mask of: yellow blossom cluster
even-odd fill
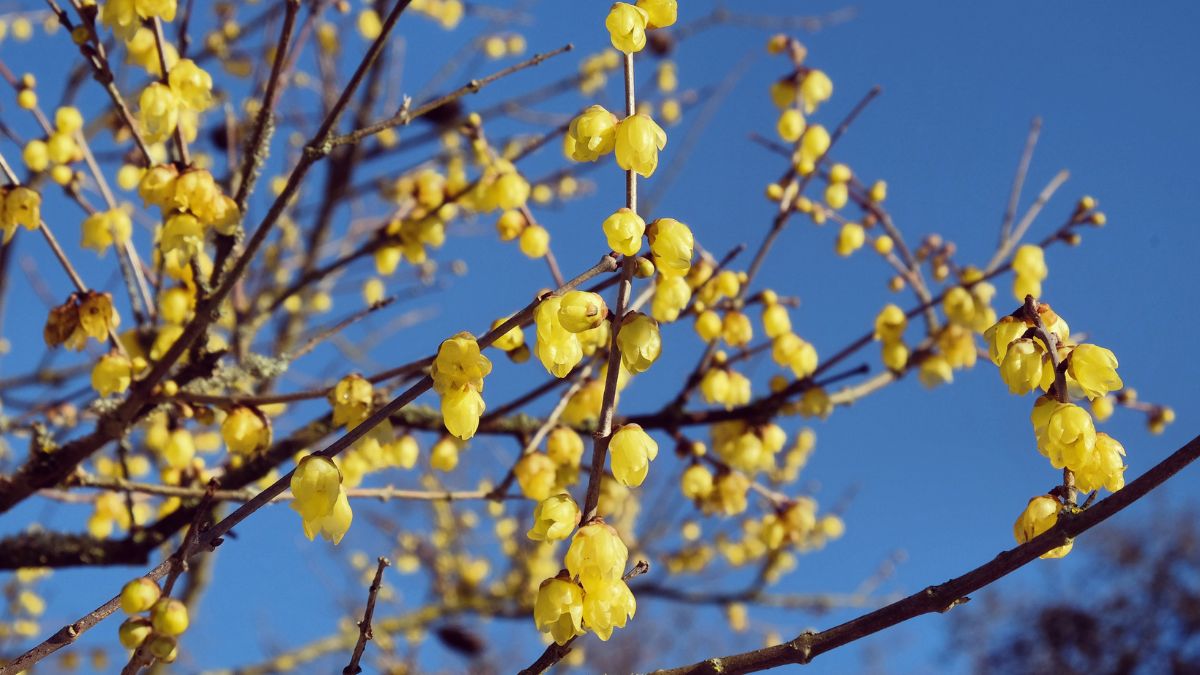
[[[121,609],[130,616],[119,626],[118,635],[121,645],[127,649],[134,650],[144,645],[153,657],[165,663],[173,663],[178,656],[178,638],[188,629],[190,622],[188,608],[182,601],[164,596],[162,590],[154,580],[146,577],[137,577],[123,587],[119,597]]]
[[[453,436],[466,441],[475,435],[481,417],[486,407],[482,395],[484,377],[491,372],[492,364],[481,352],[478,344],[470,333],[462,332],[443,342],[439,348],[431,369],[434,389],[441,398],[441,409],[445,427]]]
[[[83,128],[83,118],[79,110],[74,107],[66,106],[56,109],[54,119],[54,130],[44,139],[39,138],[31,140],[24,147],[22,157],[27,167],[33,172],[50,171],[51,178],[60,185],[67,185],[74,178],[74,173],[70,165],[83,159],[83,152],[76,139],[76,134]]]

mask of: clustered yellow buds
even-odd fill
[[[145,204],[157,206],[161,209],[164,221],[158,233],[158,247],[163,257],[167,272],[177,278],[191,282],[189,261],[200,257],[209,226],[220,234],[229,235],[234,233],[242,215],[231,197],[223,194],[209,171],[201,169],[189,169],[180,174],[173,165],[158,165],[150,168],[142,176],[138,185],[138,191]]]
[[[650,223],[646,230],[656,267],[661,275],[665,277],[686,275],[691,267],[694,244],[693,234],[688,226],[674,218],[659,218]]]
[[[462,440],[467,440],[474,436],[483,413],[486,407],[482,395],[484,377],[490,373],[492,368],[491,362],[481,352],[478,344],[470,333],[462,332],[442,343],[431,369],[434,390],[439,394],[444,425],[451,434]]]
[[[332,460],[319,455],[309,455],[300,460],[291,477],[290,485],[294,498],[289,506],[301,516],[305,536],[311,541],[317,534],[336,545],[341,541],[351,524],[353,514],[343,487],[341,473]]]
[[[43,335],[47,345],[53,347],[64,345],[69,349],[78,351],[83,349],[89,336],[101,343],[106,341],[112,331],[119,327],[120,319],[113,306],[111,294],[89,291],[85,293],[73,293],[64,304],[52,309],[45,325]]]
[[[130,650],[146,645],[153,656],[167,663],[173,662],[177,655],[177,638],[185,632],[190,624],[188,608],[182,601],[163,596],[157,582],[145,577],[139,577],[129,582],[123,587],[119,597],[121,609],[131,616],[119,626],[118,635],[121,645]],[[147,612],[149,616],[138,616]]]
[[[120,354],[113,353],[101,357],[93,368],[91,375],[91,384],[100,396],[106,396],[122,393],[127,390],[132,382],[133,364],[129,358]]]
[[[3,230],[3,241],[6,245],[13,237],[18,226],[31,230],[37,229],[41,221],[40,211],[41,203],[41,197],[39,193],[27,187],[21,186],[6,186],[0,188],[0,226]]]
[[[88,216],[82,224],[82,237],[81,246],[94,250],[100,254],[104,254],[113,244],[122,245],[129,241],[132,235],[132,221],[129,212],[125,207],[104,211],[98,211]]]
[[[195,130],[194,115],[207,109],[212,103],[212,77],[190,59],[181,59],[171,68],[166,83],[153,82],[144,89],[139,98],[139,119],[145,139],[153,144],[167,139],[179,129],[194,139]]]

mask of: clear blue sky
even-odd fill
[[[1062,167],[1072,174],[1031,234],[1037,239],[1062,222],[1080,195],[1093,194],[1108,216],[1108,227],[1086,234],[1082,248],[1053,247],[1044,297],[1078,330],[1117,352],[1125,381],[1149,400],[1172,404],[1180,420],[1159,437],[1148,435],[1138,414],[1119,412],[1107,428],[1128,449],[1129,477],[1138,475],[1196,433],[1200,365],[1184,351],[1200,328],[1194,254],[1199,249],[1200,143],[1193,112],[1200,103],[1199,6],[1193,3],[859,2],[855,19],[805,37],[810,63],[831,75],[836,93],[818,118],[831,126],[874,84],[884,91],[838,146],[835,155],[864,177],[888,180],[890,210],[911,243],[934,231],[958,243],[961,262],[985,263],[993,248],[1022,142],[1033,115],[1045,121],[1023,204]],[[819,445],[801,483],[828,506],[852,490],[845,538],[805,558],[779,590],[849,592],[897,550],[908,556],[881,590],[908,593],[964,572],[1011,545],[1011,523],[1028,498],[1050,487],[1057,477],[1033,447],[1026,400],[1009,397],[991,365],[981,364],[948,387],[928,393],[910,378],[816,426]],[[256,515],[218,553],[215,583],[185,640],[185,671],[251,661],[331,632],[342,613],[358,613],[362,586],[336,555],[352,549],[380,555],[385,545],[361,517],[339,551],[304,541],[291,511],[273,507]],[[772,216],[762,188],[783,170],[781,161],[747,139],[748,132],[772,133],[775,113],[765,90],[786,66],[762,51],[767,32],[724,28],[689,39],[676,54],[683,88],[713,85],[751,51],[753,64],[720,109],[656,212],[688,222],[706,247],[720,252],[742,241],[756,247]],[[873,253],[840,260],[831,253],[835,231],[796,218],[769,259],[762,283],[803,298],[792,322],[826,356],[862,332],[891,294],[883,287],[889,272]],[[438,259],[466,261],[469,275],[407,305],[437,314],[371,354],[383,366],[424,354],[442,337],[514,310],[548,280],[543,266],[497,246],[489,220],[456,230]],[[510,79],[500,91],[529,90],[576,67],[578,58],[604,47],[606,2],[536,2],[526,10],[536,22],[525,29],[531,52],[575,42],[577,54]],[[927,617],[818,659],[808,672],[845,672],[880,663],[889,672],[945,672],[941,640],[952,615]],[[825,628],[857,614],[854,610],[817,617],[753,609],[751,633],[727,636],[716,610],[688,610],[689,631],[646,665],[674,665],[685,659],[757,646],[767,625],[789,637],[805,627]],[[611,166],[588,175],[598,181],[596,195],[543,215],[565,273],[595,262],[601,218],[618,205],[620,176]],[[60,572],[50,586],[46,631],[109,598],[132,569]],[[41,305],[19,274],[11,280],[4,325],[14,351],[0,361],[5,376],[25,371],[40,352]],[[400,26],[407,43],[406,91],[415,91],[480,20],[448,35],[421,18],[405,17]],[[697,351],[688,327],[668,332],[664,359],[621,400],[624,411],[649,409],[674,390],[670,374],[691,366]],[[530,621],[482,623],[495,654],[511,665],[525,665],[540,648]],[[511,442],[483,439],[466,454],[470,474],[450,481],[464,488],[480,475],[495,475],[512,457]],[[1154,517],[1165,504],[1193,502],[1200,474],[1194,467],[1172,481],[1165,501],[1148,500],[1119,516],[1126,522]],[[36,520],[49,524],[78,523],[78,511],[36,500],[0,521],[5,534]],[[846,7],[844,3],[764,0],[730,5],[761,14],[818,14]],[[537,369],[501,365],[488,383],[489,400],[498,401],[541,377]],[[18,255],[32,257],[56,296],[69,291],[40,242],[21,234]],[[678,610],[647,600],[633,625],[641,634],[658,637]],[[39,49],[4,42],[0,55],[15,71],[35,69],[45,84]],[[655,464],[648,490],[674,491],[675,458],[665,451]],[[1038,587],[1043,575],[1028,567],[1000,583],[1012,592]],[[414,526],[425,514],[396,504],[368,508]],[[455,672],[465,663],[432,647],[423,664]],[[549,149],[530,164],[534,177],[561,167],[561,155]],[[88,634],[84,645],[113,644],[114,621]],[[552,112],[571,112],[587,102],[575,95],[540,106]],[[663,165],[682,147],[686,124],[672,129]],[[683,21],[705,14],[712,3],[683,0]],[[2,119],[30,132],[5,93]],[[78,212],[63,209],[60,216],[73,249]],[[84,267],[92,279],[106,279],[112,259]],[[419,601],[424,591],[393,575],[404,596]],[[1007,310],[1008,280],[1000,280],[997,310]],[[380,174],[409,165],[409,157],[375,167]],[[328,352],[308,372],[330,375]],[[1073,558],[1033,565],[1073,568]],[[487,91],[469,105],[497,100],[497,91]],[[403,484],[412,477],[382,476],[377,482]],[[763,381],[774,366],[762,362],[755,371]],[[620,93],[614,80],[605,94],[611,104]],[[39,6],[28,2],[0,4],[0,9]],[[66,37],[59,35],[54,47],[67,54]],[[0,150],[14,159],[13,144],[3,141]],[[306,387],[307,381],[285,380],[283,387]],[[349,39],[346,50],[356,54],[363,45]],[[874,347],[863,353],[878,369]]]

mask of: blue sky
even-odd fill
[[[1110,225],[1086,234],[1081,248],[1053,247],[1044,296],[1072,325],[1118,355],[1123,378],[1148,400],[1173,405],[1180,419],[1161,436],[1149,436],[1138,414],[1119,412],[1106,430],[1125,443],[1132,478],[1192,437],[1200,404],[1195,392],[1200,365],[1184,351],[1200,328],[1194,254],[1199,249],[1200,137],[1194,123],[1200,83],[1191,73],[1200,61],[1200,7],[1192,3],[857,3],[854,20],[803,37],[811,64],[832,76],[836,93],[817,118],[830,126],[876,83],[884,88],[834,153],[865,179],[887,179],[891,213],[911,244],[932,231],[958,243],[960,261],[982,263],[990,256],[1029,119],[1038,114],[1045,122],[1022,205],[1061,168],[1072,174],[1030,234],[1038,239],[1058,225],[1084,193],[1097,197]],[[906,556],[880,592],[905,594],[964,572],[1011,545],[1011,523],[1028,498],[1052,486],[1056,474],[1036,452],[1027,419],[1031,401],[1008,396],[994,369],[982,363],[948,387],[929,392],[909,378],[815,426],[819,444],[800,484],[828,506],[850,492],[845,538],[806,558],[779,588],[786,592],[851,591],[898,550]],[[217,555],[216,579],[184,644],[193,655],[182,671],[249,661],[331,632],[342,612],[357,613],[361,585],[329,547],[304,541],[291,511],[274,507],[254,516]],[[720,252],[742,242],[756,246],[772,217],[762,189],[785,165],[746,137],[752,131],[771,135],[775,113],[766,89],[787,67],[763,52],[764,31],[721,27],[684,42],[676,55],[683,88],[711,86],[752,52],[750,66],[718,111],[655,213],[689,222],[704,246]],[[866,330],[880,306],[895,299],[884,286],[889,270],[873,255],[833,256],[834,229],[795,219],[768,260],[761,283],[803,300],[791,316],[798,332],[827,356]],[[403,308],[434,312],[433,319],[378,347],[371,357],[384,366],[424,354],[444,336],[511,312],[548,281],[543,265],[497,245],[488,219],[454,232],[438,259],[466,261],[469,273]],[[525,10],[535,23],[524,28],[532,52],[575,42],[578,52],[520,75],[470,101],[476,107],[556,78],[608,42],[602,26],[607,2],[537,2]],[[809,672],[855,671],[880,652],[886,672],[945,672],[941,640],[951,615],[926,617],[820,658]],[[789,636],[805,628],[825,628],[857,614],[853,610],[817,617],[752,609],[752,632],[728,636],[716,610],[688,610],[693,627],[646,665],[673,665],[690,656],[756,647],[768,625]],[[543,215],[565,273],[581,270],[597,258],[600,219],[619,204],[621,176],[610,165],[595,172],[596,194]],[[128,569],[60,572],[49,585],[48,628],[104,601],[132,573]],[[406,43],[405,91],[414,91],[481,22],[475,19],[450,35],[423,19],[407,16],[400,24]],[[698,352],[689,327],[668,331],[664,360],[621,399],[625,411],[653,409]],[[40,319],[24,323],[15,317],[45,311],[17,274],[6,302],[5,330],[14,350],[0,361],[5,376],[23,372],[40,349]],[[483,628],[505,663],[525,665],[539,647],[530,621],[502,621]],[[510,441],[482,440],[469,451],[467,474],[448,481],[463,487],[505,465],[514,451]],[[1166,500],[1147,500],[1120,515],[1124,522],[1153,518],[1168,505],[1194,501],[1198,475],[1193,467],[1165,487]],[[78,523],[78,511],[38,501],[9,514],[0,524],[6,534],[37,520],[49,524]],[[843,8],[843,3],[764,0],[730,5],[760,15],[819,14]],[[489,400],[503,400],[542,376],[504,364],[489,381]],[[18,255],[31,257],[56,295],[69,292],[40,241],[19,235]],[[44,83],[36,47],[0,44],[0,57],[16,71],[35,69]],[[633,626],[654,636],[678,610],[647,600]],[[646,493],[672,493],[677,464],[668,451],[656,463]],[[377,555],[384,544],[362,519],[341,547]],[[997,586],[1012,593],[1039,587],[1044,575],[1027,567]],[[388,505],[377,510],[403,524],[420,524],[425,512]],[[530,164],[535,177],[562,166],[561,155],[551,148]],[[434,647],[422,663],[453,672],[464,664]],[[539,106],[544,111],[571,112],[589,101],[574,94]],[[664,167],[683,144],[688,121],[669,132]],[[340,374],[327,350],[310,363],[317,376]],[[116,623],[89,633],[84,644],[112,644]],[[105,279],[114,267],[111,259],[84,266],[88,278]],[[712,3],[684,0],[683,21],[705,13]],[[0,111],[5,120],[29,131],[8,97]],[[375,167],[379,175],[409,165],[411,155]],[[1012,303],[1006,278],[999,280],[998,311]],[[1034,564],[1081,571],[1073,558]],[[79,214],[66,209],[48,214],[74,224]],[[612,81],[604,96],[615,106],[619,83]],[[308,381],[285,378],[283,388],[304,388]],[[755,371],[763,381],[774,366],[762,362]],[[384,316],[350,338],[387,324]],[[362,50],[359,41],[346,41],[348,54]],[[875,348],[862,355],[877,369]]]

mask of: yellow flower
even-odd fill
[[[584,443],[579,434],[569,427],[559,426],[549,433],[547,440],[547,454],[554,462],[560,466],[574,467],[579,465],[584,449]]]
[[[160,634],[173,637],[182,634],[189,626],[188,610],[185,604],[179,600],[168,598],[162,598],[155,603],[150,612],[151,623],[155,631]]]
[[[161,596],[161,590],[156,582],[146,577],[139,577],[125,584],[120,595],[120,603],[122,610],[131,615],[136,615],[148,610],[156,604]]]
[[[642,238],[646,228],[645,222],[638,214],[627,208],[621,208],[603,221],[602,228],[606,237],[608,245],[611,249],[623,255],[630,256],[636,255],[641,248]]]
[[[79,305],[79,325],[85,334],[100,342],[107,340],[109,333],[117,328],[121,322],[112,304],[111,294],[88,291],[82,298]]]
[[[786,142],[793,143],[799,140],[805,131],[806,125],[805,119],[800,111],[793,108],[788,108],[782,112],[778,119],[776,128],[779,135]]]
[[[81,246],[94,250],[101,254],[114,244],[122,244],[129,240],[132,235],[132,221],[128,213],[124,209],[118,208],[107,211],[100,211],[87,216],[82,225],[82,237]]]
[[[306,534],[312,539],[308,523],[329,515],[333,509],[341,490],[342,475],[332,460],[322,456],[308,455],[300,460],[290,480],[290,485],[294,498],[290,506],[300,514],[305,523]]]
[[[180,103],[195,111],[205,111],[212,103],[212,87],[213,83],[211,75],[190,59],[181,59],[169,71],[168,80],[170,88],[176,95]]]
[[[1025,322],[1010,316],[1005,316],[984,332],[984,339],[988,346],[989,356],[995,365],[1000,366],[1006,356],[1009,346],[1025,334],[1029,327]]]
[[[624,580],[618,580],[608,581],[586,588],[583,604],[583,619],[588,629],[592,630],[603,642],[610,638],[614,628],[624,628],[628,619],[633,617],[636,611],[636,600]]]
[[[570,372],[583,358],[583,351],[578,335],[568,331],[560,324],[558,316],[562,297],[552,297],[541,303],[535,311],[536,337],[536,354],[548,372],[559,378],[566,377]]]
[[[795,334],[789,332],[779,336],[772,341],[772,358],[780,365],[789,367],[797,378],[808,377],[816,370],[819,360],[815,347]]]
[[[886,367],[893,371],[900,372],[904,370],[908,363],[910,352],[907,346],[900,340],[884,342],[881,351],[881,359]]]
[[[569,580],[555,577],[545,580],[539,587],[534,609],[535,624],[540,632],[549,633],[556,643],[564,645],[574,637],[585,634],[582,626],[584,594],[579,585]]]
[[[565,557],[565,561],[568,571],[579,579],[585,590],[598,589],[606,583],[620,580],[625,570],[628,557],[628,550],[614,528],[601,521],[593,521],[579,528],[574,535]]]
[[[641,313],[633,313],[623,318],[617,337],[617,345],[620,351],[622,364],[631,374],[638,374],[647,370],[661,356],[662,344],[658,323],[653,319]]]
[[[670,218],[659,218],[652,222],[647,230],[651,250],[655,264],[660,274],[664,276],[684,276],[689,272],[693,255],[694,241],[692,231],[683,222]]]
[[[613,151],[616,141],[617,117],[600,105],[592,105],[571,121],[567,133],[564,137],[564,148],[567,156],[575,161],[594,161],[600,157]]]
[[[13,236],[18,225],[30,230],[38,229],[40,222],[41,195],[28,187],[20,186],[4,188],[0,193],[3,203],[0,212],[0,226],[4,231],[4,242],[7,243]]]
[[[1040,344],[1031,339],[1025,338],[1013,342],[1007,349],[1004,359],[1000,365],[1000,375],[1013,395],[1022,395],[1028,393],[1040,385],[1043,375],[1043,350]]]
[[[745,511],[747,507],[747,492],[750,487],[750,480],[743,474],[736,471],[726,471],[717,476],[714,486],[714,490],[705,506],[725,515],[736,515]]]
[[[369,416],[372,407],[373,389],[371,383],[358,374],[351,374],[341,379],[329,393],[328,399],[333,409],[333,425],[352,428]]]
[[[687,468],[681,478],[681,492],[687,498],[693,500],[702,500],[706,498],[714,491],[714,481],[712,473],[702,464],[696,463]]]
[[[1124,487],[1124,471],[1126,467],[1123,460],[1125,453],[1123,446],[1105,433],[1097,433],[1093,452],[1084,465],[1078,468],[1072,467],[1076,474],[1076,485],[1081,491],[1088,492],[1103,487],[1114,493]]]
[[[818,106],[832,97],[833,90],[833,84],[829,77],[822,71],[813,69],[809,71],[804,77],[800,85],[799,92],[800,97],[804,104],[806,114],[812,114]]]
[[[548,230],[539,225],[530,225],[523,230],[519,238],[519,248],[523,254],[532,259],[538,259],[545,256],[549,248],[550,236]]]
[[[533,515],[534,525],[528,532],[527,536],[530,540],[551,542],[564,540],[568,538],[578,523],[580,518],[579,507],[568,493],[560,493],[541,500],[536,507]]]
[[[721,335],[723,326],[722,318],[715,312],[711,310],[704,310],[698,314],[694,326],[697,333],[702,340],[706,342],[711,342]]]
[[[265,415],[256,409],[243,406],[238,406],[228,412],[221,426],[221,435],[230,452],[238,454],[252,454],[266,449],[271,443],[272,432],[270,424]]]
[[[109,354],[102,357],[93,368],[91,375],[92,387],[102,396],[122,393],[128,389],[132,380],[132,365],[130,359],[119,354]]]
[[[149,619],[142,617],[134,617],[127,620],[120,625],[118,633],[119,641],[124,648],[132,650],[140,646],[152,632],[153,629]]]
[[[942,355],[935,353],[921,362],[918,378],[921,383],[928,388],[933,388],[937,386],[953,382],[953,372],[948,360]]]
[[[454,470],[458,466],[460,451],[460,447],[458,443],[450,438],[444,436],[432,446],[430,453],[430,464],[433,469],[444,472],[449,472]]]
[[[434,390],[440,394],[465,387],[481,392],[483,388],[483,379],[492,371],[492,365],[489,359],[482,355],[479,345],[470,333],[461,332],[442,342],[432,365],[430,374],[434,382]]]
[[[171,88],[156,81],[145,88],[139,98],[139,120],[143,129],[145,140],[150,143],[157,143],[168,139],[176,130],[179,120],[179,113],[180,101]]]
[[[650,177],[658,166],[658,152],[665,147],[667,139],[665,132],[650,116],[643,113],[637,113],[622,120],[617,126],[614,149],[617,163],[622,169],[635,172],[645,177]]]
[[[135,0],[135,4],[138,14],[143,18],[160,18],[164,21],[169,22],[173,21],[175,17],[177,9],[177,0]]]
[[[907,317],[902,309],[894,304],[887,304],[880,312],[875,319],[874,328],[874,339],[886,342],[896,341],[902,338],[907,326]]]
[[[634,487],[641,485],[648,472],[649,463],[658,456],[658,444],[638,424],[629,424],[623,426],[613,434],[610,444],[611,464],[614,477],[623,485]]]
[[[1038,449],[1047,457],[1055,468],[1066,466],[1081,466],[1093,451],[1096,437],[1093,421],[1089,414],[1082,408],[1074,404],[1066,403],[1055,406],[1045,420],[1045,431],[1038,436]],[[1039,425],[1035,421],[1035,433]]]
[[[161,455],[169,467],[173,469],[183,469],[189,467],[196,453],[194,438],[190,432],[185,429],[177,429],[169,433],[166,442],[161,451]]]
[[[479,422],[487,406],[480,393],[472,387],[465,386],[461,389],[454,389],[441,394],[441,410],[445,428],[454,436],[462,440],[468,440],[473,437],[478,429]]]
[[[618,2],[613,4],[605,21],[605,25],[610,34],[610,39],[613,47],[627,54],[631,54],[642,50],[646,43],[646,31],[649,18],[648,12],[641,8],[622,2]]]
[[[173,165],[157,165],[150,168],[142,175],[138,185],[138,192],[145,206],[155,205],[163,209],[172,208],[175,194],[175,183],[178,178],[178,172]]]
[[[839,256],[846,257],[850,255],[862,247],[865,242],[865,232],[863,228],[860,224],[852,222],[847,222],[842,225],[837,238],[835,246],[835,251]]]
[[[580,333],[596,328],[604,321],[608,314],[608,309],[603,299],[599,294],[583,291],[574,290],[563,295],[559,304],[558,317],[560,325],[569,332]]]
[[[791,331],[792,325],[787,310],[783,305],[772,303],[764,307],[762,319],[764,330],[768,337],[773,338],[780,336]]]
[[[1077,345],[1072,351],[1068,359],[1068,372],[1080,386],[1089,399],[1101,398],[1111,392],[1123,388],[1123,382],[1116,371],[1118,363],[1114,353],[1108,349],[1088,344]]]
[[[191,260],[199,254],[203,246],[205,232],[203,224],[193,215],[189,213],[175,213],[168,217],[161,229],[159,247],[163,253],[176,252],[180,257],[180,262],[186,262]]]
[[[514,474],[523,494],[530,499],[540,501],[549,497],[554,490],[556,480],[557,466],[546,454],[539,452],[533,452],[526,455],[519,460],[514,468]]]
[[[1029,243],[1018,248],[1014,255],[1012,262],[1012,267],[1015,273],[1040,281],[1046,278],[1048,271],[1044,256],[1044,250],[1040,247]]]
[[[685,278],[681,276],[668,276],[659,278],[655,287],[655,292],[651,306],[651,314],[659,323],[675,321],[686,307],[691,298],[692,292]]]
[[[1014,524],[1014,537],[1019,544],[1026,543],[1050,529],[1057,523],[1058,515],[1062,508],[1060,503],[1053,497],[1049,495],[1041,495],[1030,500],[1027,506]],[[1064,545],[1053,549],[1042,555],[1041,558],[1061,558],[1068,554],[1073,546],[1073,542],[1069,541]]]
[[[661,28],[673,25],[677,19],[677,0],[637,0],[637,6],[645,11],[648,16],[648,28]]]

